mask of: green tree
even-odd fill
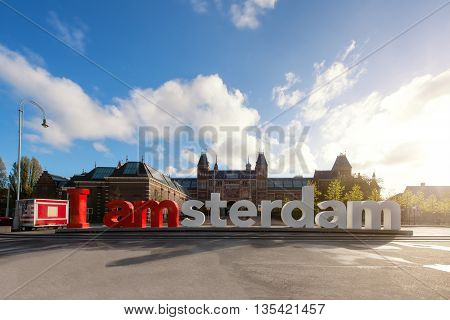
[[[375,201],[379,201],[381,200],[381,196],[380,193],[379,188],[376,187],[372,189],[370,194],[368,198],[370,200]]]
[[[363,199],[363,194],[361,190],[361,188],[358,184],[354,184],[351,190],[345,194],[344,199],[346,201],[362,201]]]
[[[419,192],[413,194],[412,197],[411,202],[411,206],[413,206],[422,211],[424,210],[425,197],[423,192],[419,191]]]
[[[317,186],[315,182],[313,182],[308,185],[311,186],[312,186],[314,191],[314,201],[316,204],[321,201],[320,200],[320,199],[322,195],[322,193]]]
[[[425,203],[425,211],[429,213],[434,213],[438,211],[439,203],[437,197],[433,194],[426,198]]]
[[[340,201],[343,200],[344,188],[345,190],[344,186],[342,186],[340,181],[338,180],[332,180],[328,186],[327,191],[325,196],[327,200],[336,200]]]
[[[0,188],[7,188],[7,185],[8,179],[6,171],[6,167],[1,157],[0,158]]]
[[[398,196],[397,200],[400,205],[404,208],[410,207],[413,205],[414,195],[410,190],[406,190],[405,192]]]
[[[21,158],[21,191],[20,189],[21,198],[27,198],[32,196],[33,188],[42,173],[42,168],[38,160],[34,156],[31,160],[25,156]],[[17,163],[14,163],[11,172],[9,176],[9,180],[13,193],[17,193],[17,175],[18,177]]]

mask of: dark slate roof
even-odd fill
[[[209,166],[209,161],[208,163],[207,155],[204,153],[202,153],[199,159],[198,166]]]
[[[151,176],[147,167],[144,163],[140,162],[129,161],[116,168],[115,169],[111,175],[111,177],[146,177]]]
[[[114,167],[96,167],[92,171],[91,170],[92,174],[90,178],[93,180],[102,180],[106,177],[107,177],[111,176],[115,169]]]
[[[197,188],[197,178],[173,178],[174,181],[183,187],[183,188],[188,190]]]
[[[70,180],[64,177],[52,174],[49,173],[49,174],[56,185],[56,187],[61,188],[66,186],[69,181]]]
[[[309,182],[310,178],[306,178],[301,177],[297,178],[268,178],[268,188],[269,190],[282,189],[300,189],[304,186],[308,185],[308,180]]]
[[[336,171],[326,170],[315,170],[314,175],[314,180],[329,180],[336,179],[337,177],[337,173]]]
[[[91,170],[90,172],[79,175],[74,175],[70,180],[70,185],[73,186],[75,181],[99,181],[104,180],[109,177],[147,177],[152,178],[172,188],[180,191],[185,193],[185,189],[177,183],[174,183],[171,178],[165,175],[154,168],[142,162],[128,162],[118,167],[97,167]]]
[[[345,154],[342,154],[338,155],[332,168],[332,171],[344,170],[348,170],[352,168]]]
[[[96,167],[90,171],[89,172],[78,175],[74,175],[70,180],[70,185],[73,185],[74,180],[75,181],[99,181],[103,180],[107,177],[111,176],[114,171],[117,168],[111,167]]]
[[[254,170],[249,170],[251,171],[245,170],[220,170],[215,173],[215,179],[227,179],[225,180],[232,179],[255,179],[256,175]],[[211,180],[214,176],[214,171],[210,171],[209,174]]]
[[[426,186],[407,186],[405,189],[406,192],[408,190],[414,193],[422,192],[423,193],[425,197],[430,197],[428,196],[434,195],[439,199],[443,199],[449,197],[450,197],[450,186],[428,186],[424,185]]]
[[[277,189],[299,189],[304,186],[308,185],[312,178],[294,177],[296,178],[268,178],[268,189],[276,190]],[[189,190],[197,189],[197,178],[174,178],[174,181],[178,182],[180,185]]]
[[[258,155],[256,163],[256,165],[263,165],[267,166],[267,163],[264,153],[261,153],[261,151]]]
[[[164,174],[147,164],[142,162],[131,162],[129,161],[124,164],[118,168],[115,169],[111,177],[147,177],[152,178],[167,186],[185,193],[185,190],[178,184],[174,183],[170,177]]]

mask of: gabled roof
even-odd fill
[[[421,192],[424,194],[425,198],[434,195],[439,199],[450,197],[450,186],[428,186],[424,185],[426,186],[407,186],[404,191],[411,191],[412,193],[416,193]]]
[[[202,153],[199,159],[198,166],[209,166],[209,164],[206,153]]]
[[[56,175],[49,173],[48,173],[54,182],[57,188],[61,188],[66,186],[69,181],[70,180],[66,178],[61,176]]]
[[[337,173],[336,171],[326,170],[315,170],[313,179],[316,180],[329,180],[336,179],[337,177]]]
[[[185,190],[178,184],[174,183],[170,177],[162,173],[148,164],[141,162],[133,162],[129,161],[124,164],[118,168],[115,168],[114,172],[110,177],[147,177],[152,178],[165,185],[169,187],[180,191],[185,193]]]
[[[144,163],[140,162],[133,161],[129,161],[116,168],[114,168],[114,170],[112,174],[111,173],[111,177],[143,177],[150,176],[150,175],[149,171]]]
[[[341,154],[337,156],[337,157],[332,168],[332,171],[347,170],[351,170],[352,168],[345,154]]]
[[[258,155],[256,163],[257,166],[261,166],[262,165],[267,166],[267,163],[264,153],[260,152]]]
[[[99,181],[107,179],[105,178],[124,177],[145,177],[152,178],[172,188],[180,191],[185,193],[185,190],[178,183],[174,183],[171,178],[165,175],[154,168],[142,162],[134,162],[130,161],[125,163],[118,167],[97,167],[93,169],[89,172],[84,174],[79,175],[75,175],[70,179],[70,183],[73,187],[75,181]]]

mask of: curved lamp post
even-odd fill
[[[46,120],[46,114],[44,109],[36,102],[32,100],[26,99],[25,99],[20,102],[19,107],[19,129],[18,152],[17,171],[17,175],[16,194],[17,192],[16,200],[18,201],[20,200],[21,180],[21,155],[22,133],[23,119],[24,107],[27,102],[28,103],[35,106],[41,110],[42,114],[42,118],[43,120],[41,125],[45,128],[49,127]],[[16,206],[17,207],[18,203]]]

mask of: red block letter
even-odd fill
[[[70,215],[69,219],[69,223],[67,228],[88,228],[90,223],[87,223],[87,197],[90,193],[90,189],[77,189],[68,189],[69,197],[70,208],[69,215]]]
[[[135,210],[143,210],[145,213],[147,209],[151,209],[151,228],[159,228],[163,226],[163,210],[167,208],[168,214],[168,227],[179,227],[179,207],[177,203],[171,200],[164,200],[159,203],[154,200],[149,200],[144,203],[138,208]]]
[[[122,200],[114,200],[107,203],[107,207],[111,211],[106,212],[103,219],[103,223],[107,226],[111,228],[128,227],[134,227],[134,207],[130,202]]]

